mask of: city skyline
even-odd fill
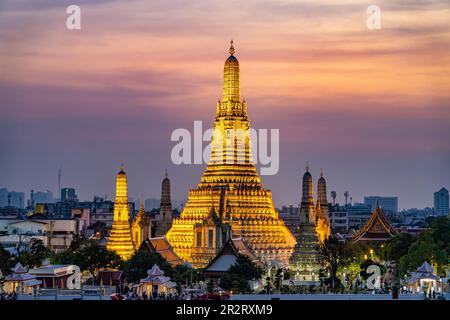
[[[156,2],[131,1],[125,5],[114,1],[79,1],[82,11],[82,30],[70,31],[65,28],[66,2],[43,1],[38,4],[4,0],[0,6],[0,31],[1,42],[0,59],[4,73],[0,74],[1,117],[0,122],[0,180],[4,187],[29,194],[30,190],[50,190],[57,195],[57,170],[63,166],[62,186],[75,188],[81,200],[105,194],[114,199],[114,176],[121,160],[125,161],[131,195],[145,194],[151,197],[159,197],[160,184],[166,167],[173,183],[173,198],[184,200],[187,190],[196,186],[206,165],[172,165],[170,133],[179,127],[192,130],[195,119],[210,125],[213,119],[221,82],[221,64],[226,55],[229,38],[234,39],[242,71],[242,92],[247,102],[252,128],[280,128],[280,169],[278,175],[261,177],[264,187],[272,190],[275,206],[300,203],[301,179],[305,163],[309,161],[315,186],[322,167],[330,190],[336,190],[342,204],[344,191],[348,190],[355,201],[361,202],[368,195],[399,196],[399,208],[433,207],[433,193],[450,183],[450,150],[446,137],[450,136],[449,83],[449,46],[448,10],[444,1],[423,2],[413,1],[407,10],[398,2],[380,1],[384,23],[379,31],[368,30],[365,25],[367,4],[361,1],[349,1],[339,6],[320,0],[320,6],[307,1],[303,3],[265,1],[263,5],[253,1],[237,6],[198,1],[188,8]]]

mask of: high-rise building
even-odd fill
[[[55,199],[53,198],[53,194],[52,192],[48,190],[45,192],[31,190],[30,194],[30,198],[28,202],[28,205],[33,208],[36,204],[43,204],[54,203]]]
[[[5,188],[1,188],[3,189],[0,189],[0,207],[4,207],[9,206],[18,208],[23,209],[25,204],[25,196],[24,192],[8,191],[9,190]]]
[[[285,225],[275,209],[270,191],[263,188],[255,165],[251,159],[250,144],[250,123],[248,118],[246,102],[240,99],[240,67],[235,55],[233,43],[231,43],[230,54],[224,66],[222,100],[217,103],[213,131],[210,160],[197,188],[190,190],[187,202],[179,218],[173,220],[172,227],[166,236],[177,255],[197,268],[206,266],[220,251],[222,247],[230,237],[242,237],[248,246],[261,261],[269,263],[275,260],[282,266],[287,266],[294,246],[296,242],[295,238]]]
[[[449,213],[449,191],[445,188],[441,188],[440,190],[434,193],[434,208],[435,214],[440,215],[448,215]]]
[[[107,249],[117,252],[124,260],[129,259],[133,254],[135,250],[135,247],[132,240],[131,230],[129,220],[129,206],[127,192],[127,178],[122,165],[121,169],[117,175],[116,182],[116,196],[114,204],[114,215],[112,229],[107,244]]]
[[[75,190],[74,188],[62,188],[61,191],[61,202],[68,201],[78,201]]]
[[[373,210],[372,209],[370,205],[363,204],[359,203],[354,203],[350,204],[344,205],[347,212],[348,224],[348,228],[351,229],[357,230],[361,228],[368,221],[371,216]]]
[[[378,206],[382,208],[385,213],[397,214],[398,212],[398,197],[394,197],[374,196],[368,196],[364,197],[364,204],[368,205],[371,207],[371,211],[374,211],[377,207]]]
[[[0,207],[4,207],[8,206],[8,193],[9,195],[8,189],[4,188],[0,188]]]

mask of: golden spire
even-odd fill
[[[233,42],[232,38],[230,42],[230,47],[229,51],[230,55],[234,55],[235,51],[233,43]]]
[[[140,209],[144,209],[143,193],[144,192],[141,192],[140,207]]]
[[[120,171],[117,175],[116,182],[116,195],[114,205],[114,215],[112,229],[107,244],[107,249],[114,251],[120,255],[125,260],[129,259],[133,254],[135,250],[131,235],[131,229],[129,223],[129,210],[127,192],[127,177],[124,171],[123,160],[120,167]]]
[[[232,39],[230,43],[231,45],[229,50],[230,54],[224,65],[223,82],[222,105],[232,102],[232,104],[241,103],[240,98],[240,87],[239,74],[240,72],[239,67],[239,63],[234,55],[235,51],[233,43]],[[226,106],[231,107],[231,104]]]

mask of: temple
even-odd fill
[[[368,241],[383,242],[390,239],[398,233],[391,225],[378,203],[376,208],[367,222],[364,226],[353,235],[353,242],[364,241]]]
[[[170,180],[169,180],[167,171],[166,169],[165,177],[162,182],[161,189],[161,194],[160,207],[159,214],[155,216],[155,221],[154,219],[156,229],[155,232],[155,236],[159,237],[160,236],[164,236],[170,228],[172,223],[172,207],[170,191]]]
[[[276,260],[283,266],[287,266],[296,242],[295,238],[285,225],[275,209],[270,191],[263,188],[256,167],[251,158],[250,145],[250,124],[247,113],[246,102],[240,99],[240,75],[239,63],[234,54],[235,50],[231,41],[230,54],[224,65],[222,100],[217,102],[213,131],[210,160],[197,188],[190,190],[187,202],[179,218],[174,219],[171,228],[166,236],[177,255],[197,268],[206,266],[215,257],[230,238],[242,237],[249,248],[257,258],[264,262]]]
[[[294,233],[297,239],[297,243],[293,254],[291,258],[289,268],[293,276],[295,285],[314,284],[319,281],[319,272],[322,267],[322,259],[319,250],[320,243],[326,240],[330,234],[330,225],[328,213],[328,204],[326,194],[326,183],[322,172],[318,184],[318,196],[317,205],[314,204],[312,176],[309,171],[309,165],[307,165],[302,181],[302,195],[299,212],[299,217],[298,225],[295,226]]]
[[[129,259],[134,254],[135,248],[132,238],[131,229],[129,221],[129,211],[127,191],[127,178],[122,165],[121,169],[117,175],[116,184],[116,196],[114,204],[114,215],[112,229],[107,242],[107,249],[114,251],[120,255],[125,260]]]
[[[131,226],[132,237],[135,248],[139,248],[146,239],[151,238],[151,225],[150,216],[145,213],[144,205],[143,196],[141,196],[140,207],[137,213],[132,221]]]

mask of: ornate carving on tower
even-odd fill
[[[149,216],[145,214],[144,203],[141,195],[140,207],[138,211],[131,224],[132,234],[133,241],[135,248],[139,248],[143,242],[147,239],[151,238],[151,225]]]
[[[190,190],[187,202],[179,218],[174,219],[172,227],[166,235],[175,252],[184,260],[192,263],[194,267],[204,267],[214,258],[227,238],[232,237],[243,237],[250,248],[258,258],[265,262],[276,259],[283,265],[287,267],[296,239],[286,227],[274,207],[270,191],[263,188],[255,166],[251,159],[249,123],[246,105],[240,96],[239,62],[234,55],[235,49],[231,41],[230,54],[224,65],[222,99],[217,103],[213,131],[210,160],[197,188]]]
[[[314,201],[313,194],[313,188],[312,177],[309,171],[309,167],[308,162],[305,169],[306,171],[303,176],[302,185],[302,197],[300,207],[300,223],[306,223],[315,224],[316,217]]]
[[[322,242],[330,236],[331,231],[329,213],[329,205],[327,199],[326,181],[323,176],[323,172],[321,168],[320,177],[317,184],[317,203],[316,210],[317,220],[316,218],[317,225],[316,229],[319,235],[320,242]]]
[[[126,174],[123,169],[123,163],[121,169],[117,175],[116,182],[116,196],[114,204],[114,215],[112,229],[107,244],[107,249],[117,252],[123,259],[127,260],[133,255],[135,248],[132,240],[130,224],[129,223],[129,209],[127,193],[127,179]]]
[[[170,228],[172,223],[172,208],[170,190],[170,181],[168,177],[167,171],[166,169],[165,177],[162,182],[161,193],[161,198],[159,215],[157,216],[156,223],[156,227],[155,236],[164,236]]]
[[[297,243],[293,254],[291,258],[289,268],[296,284],[318,283],[319,279],[319,271],[321,268],[321,256],[319,252],[320,238],[319,228],[322,228],[323,219],[321,220],[322,213],[319,205],[319,212],[316,212],[316,206],[314,205],[312,177],[309,171],[309,166],[307,163],[306,170],[303,176],[302,183],[302,197],[300,207],[300,216],[298,228],[296,233],[297,237]]]

